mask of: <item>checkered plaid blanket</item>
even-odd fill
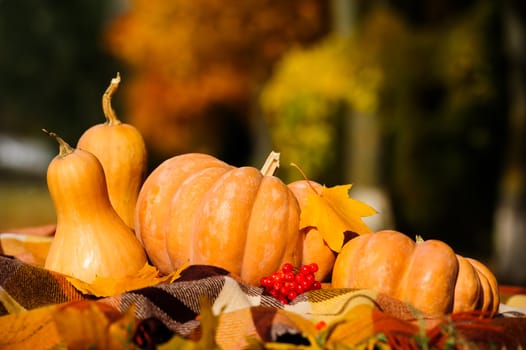
[[[245,284],[227,271],[213,266],[191,266],[184,270],[178,280],[103,298],[82,294],[62,275],[12,256],[0,255],[0,349],[119,348],[126,349],[185,348],[181,344],[192,344],[191,349],[211,349],[211,343],[204,343],[204,338],[210,339],[216,349],[298,349],[439,348],[460,349],[470,345],[480,348],[517,348],[526,346],[526,316],[517,312],[502,312],[491,319],[474,314],[456,314],[432,319],[407,304],[370,290],[334,289],[329,286],[302,294],[287,306],[265,293],[262,288]]]

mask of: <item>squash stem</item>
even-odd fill
[[[314,187],[311,182],[307,177],[303,170],[296,164],[292,162],[290,165],[296,168],[307,182],[307,183],[313,192],[321,196],[321,192],[320,194]]]
[[[272,151],[271,152],[267,158],[262,168],[261,169],[261,173],[265,176],[270,176],[274,175],[277,168],[279,168],[279,163],[280,153]]]
[[[52,137],[56,139],[56,140],[59,144],[59,152],[58,157],[62,158],[74,152],[74,148],[71,147],[68,143],[55,133],[49,131],[45,129],[42,129],[43,132]]]
[[[102,98],[102,104],[103,112],[105,116],[106,120],[106,125],[112,126],[113,125],[118,125],[122,123],[118,118],[112,106],[111,101],[112,97],[117,89],[120,83],[120,74],[118,71],[116,77],[112,79]]]

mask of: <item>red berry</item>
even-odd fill
[[[321,330],[327,325],[325,321],[321,320],[323,321],[319,321],[316,325],[317,326],[315,326],[317,330]]]
[[[287,281],[294,281],[295,275],[292,271],[289,271],[284,273],[284,280]]]
[[[292,272],[293,270],[293,265],[290,263],[287,263],[283,264],[283,265],[281,270],[286,273],[287,272]]]
[[[296,283],[302,283],[300,282],[304,281],[305,278],[303,274],[299,273],[300,274],[295,275],[295,279]]]
[[[313,273],[317,272],[319,268],[317,263],[311,263],[310,265],[309,263],[309,268],[312,273]]]
[[[270,278],[274,281],[280,281],[281,279],[278,273],[279,272],[273,272],[270,276]]]
[[[306,280],[303,280],[300,284],[302,287],[304,291],[308,291],[310,289],[311,283]]]
[[[305,289],[302,284],[298,284],[295,289],[295,291],[299,294],[303,293],[304,291],[305,293]]]
[[[271,286],[273,282],[271,278],[269,277],[263,277],[262,279],[261,277],[260,284],[265,287],[269,287]]]
[[[298,293],[297,295],[297,292],[293,291],[290,291],[287,295],[288,300],[292,301],[293,300],[297,297]]]
[[[314,280],[315,282],[315,277],[313,273],[309,273],[305,275],[305,279],[310,285]]]
[[[274,282],[272,286],[272,287],[274,290],[278,290],[278,292],[281,288],[282,284],[279,282]]]
[[[318,281],[314,281],[311,286],[312,289],[314,290],[321,289],[321,283]]]
[[[281,270],[276,271],[271,274],[260,279],[260,283],[268,293],[281,302],[285,304],[297,297],[297,295],[311,290],[320,289],[321,287],[321,283],[315,279],[314,273],[318,270],[318,265],[315,263],[305,264],[298,269],[288,262],[282,265]]]

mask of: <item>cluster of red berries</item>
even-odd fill
[[[312,290],[321,289],[321,283],[315,279],[314,273],[318,270],[318,265],[314,263],[303,265],[300,269],[295,269],[291,263],[285,263],[280,270],[274,272],[269,276],[261,277],[260,282],[261,286],[271,295],[286,305],[300,294]]]

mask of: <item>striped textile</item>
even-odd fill
[[[199,340],[206,325],[201,320],[201,301],[203,297],[210,301],[212,313],[220,320],[215,330],[218,348],[224,349],[261,348],[261,344],[290,344],[290,348],[333,348],[343,344],[349,348],[424,348],[444,348],[448,345],[459,349],[466,344],[476,345],[480,348],[517,348],[526,346],[526,318],[520,313],[498,315],[490,319],[468,314],[451,315],[439,318],[427,318],[409,305],[369,290],[357,290],[325,288],[300,295],[292,304],[284,305],[265,293],[260,287],[246,285],[223,269],[211,266],[191,266],[184,270],[180,278],[171,283],[165,283],[105,298],[98,298],[81,294],[61,275],[6,255],[0,255],[0,349],[53,349],[81,344],[86,347],[96,344],[98,348],[152,348],[178,338],[193,342]],[[103,336],[116,339],[115,330],[109,326],[118,324],[126,321],[126,332],[117,346]],[[104,328],[97,330],[97,324],[107,324]],[[320,344],[313,344],[313,339],[319,339]]]

